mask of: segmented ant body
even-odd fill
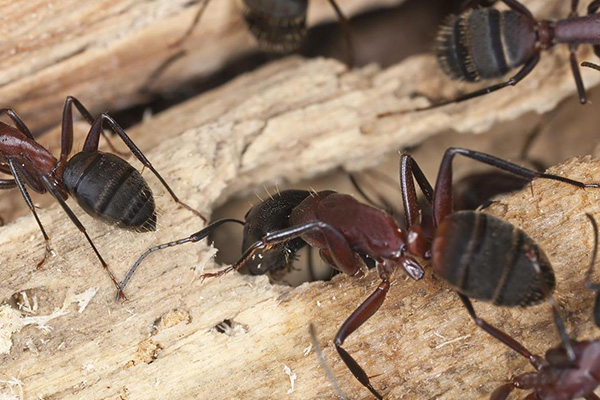
[[[0,172],[12,175],[12,179],[0,179],[0,189],[9,189],[18,187],[24,199],[32,212],[45,239],[46,250],[44,258],[37,264],[38,269],[45,262],[51,252],[49,240],[27,191],[26,186],[39,193],[50,192],[76,226],[84,235],[121,295],[121,287],[79,220],[65,202],[70,194],[86,212],[95,218],[122,228],[143,232],[155,230],[156,224],[156,216],[154,199],[151,191],[141,174],[126,161],[115,155],[98,151],[99,139],[105,125],[120,137],[144,166],[152,171],[176,202],[204,219],[202,215],[179,200],[161,176],[118,124],[108,114],[102,114],[95,120],[85,107],[76,98],[68,96],[65,103],[62,121],[61,154],[58,160],[45,148],[38,143],[20,117],[12,109],[1,109],[0,114],[6,114],[14,121],[15,127],[0,122]],[[73,104],[91,125],[91,127],[81,152],[68,159],[73,143],[73,119],[72,110]]]
[[[275,231],[270,231],[258,241],[249,246],[236,263],[218,272],[203,274],[202,278],[217,277],[241,268],[256,257],[272,251],[281,252],[280,245],[299,238],[311,246],[319,249],[322,258],[337,269],[351,276],[362,276],[365,270],[364,257],[375,260],[382,283],[349,317],[340,328],[334,340],[337,351],[354,376],[378,398],[383,398],[371,384],[368,375],[343,347],[344,340],[371,317],[381,306],[390,287],[390,280],[396,269],[401,268],[414,280],[422,279],[424,272],[418,260],[430,259],[434,272],[454,288],[476,324],[493,336],[512,348],[522,353],[526,351],[521,345],[477,316],[469,298],[479,299],[503,306],[529,306],[549,297],[555,283],[553,271],[547,258],[531,238],[518,228],[505,221],[487,214],[471,211],[454,212],[452,198],[452,172],[451,163],[455,155],[459,154],[530,180],[534,178],[550,179],[583,188],[589,187],[598,188],[599,184],[587,184],[559,176],[533,171],[483,153],[453,147],[445,152],[434,191],[413,158],[408,155],[402,155],[400,173],[407,228],[402,230],[394,219],[379,209],[359,202],[351,196],[330,191],[317,192],[308,196],[292,209],[289,218],[289,227]],[[433,239],[425,235],[420,223],[420,211],[413,179],[417,181],[427,200],[433,207],[433,223],[436,229]],[[192,237],[154,247],[142,255],[134,268],[152,251],[190,241]]]
[[[552,348],[547,351],[544,358],[530,354],[528,358],[536,369],[536,372],[525,373],[512,378],[511,381],[497,388],[491,395],[490,400],[506,400],[514,389],[533,390],[526,398],[533,400],[572,400],[583,397],[587,400],[599,400],[600,397],[593,393],[600,384],[600,339],[581,341],[566,339],[573,351],[571,358],[563,345]],[[597,224],[591,215],[586,214],[590,220],[594,229],[595,243],[592,259],[585,280],[586,287],[598,292],[600,285],[589,281],[590,275],[596,259],[598,243]],[[558,322],[557,327],[562,337],[568,337],[562,322]],[[594,307],[594,314],[595,325],[600,326],[598,319],[598,308]],[[596,304],[598,300],[598,294],[596,294]]]
[[[520,68],[510,79],[461,96],[455,99],[438,102],[431,105],[413,110],[387,112],[377,116],[382,117],[414,111],[422,111],[475,98],[518,83],[532,71],[540,60],[541,51],[546,50],[558,44],[568,44],[570,52],[570,62],[580,101],[583,105],[586,101],[585,91],[578,65],[576,54],[579,44],[592,44],[595,54],[600,56],[600,15],[596,13],[600,6],[600,0],[593,0],[588,6],[588,16],[578,16],[577,10],[578,0],[571,0],[571,12],[567,18],[556,21],[536,20],[530,11],[517,0],[499,0],[509,7],[508,11],[500,11],[492,7],[498,0],[468,0],[461,14],[452,16],[440,28],[435,48],[435,52],[441,69],[452,79],[472,82],[498,78],[515,68]],[[485,7],[474,8],[480,5]]]

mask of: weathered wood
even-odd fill
[[[2,308],[4,346],[11,351],[2,357],[0,380],[20,379],[26,398],[40,396],[44,398],[282,398],[289,388],[289,377],[282,371],[285,363],[299,376],[290,398],[334,398],[315,358],[302,355],[309,342],[306,325],[312,320],[318,327],[327,358],[351,398],[368,398],[333,352],[330,341],[341,322],[377,285],[374,276],[357,281],[344,277],[295,289],[269,285],[265,277],[232,276],[202,283],[194,279],[193,269],[207,260],[203,245],[188,245],[148,259],[130,286],[131,302],[123,307],[113,301],[114,290],[81,235],[56,205],[39,210],[57,253],[39,272],[33,267],[43,251],[40,234],[30,215],[0,229],[0,252],[2,259],[0,298],[5,305],[25,290],[33,309],[33,298],[37,298],[36,316],[51,316],[49,333],[35,328],[25,312]],[[374,69],[350,72],[334,61],[287,59],[271,65],[145,123],[140,141],[149,158],[182,197],[205,212],[229,196],[258,182],[287,176],[293,179],[314,174],[343,162],[352,167],[369,156],[369,162],[400,144],[440,130],[466,114],[457,114],[442,122],[424,113],[419,124],[409,117],[415,132],[399,128],[394,122],[376,123],[371,135],[362,134],[358,126],[371,120],[387,87]],[[513,366],[525,369],[527,364],[473,327],[454,295],[432,276],[419,283],[405,282],[400,274],[381,313],[348,340],[348,348],[374,377],[377,387],[392,398],[482,398],[511,375]],[[515,201],[504,200],[496,206],[540,242],[554,263],[559,277],[559,299],[566,302],[569,328],[576,334],[593,335],[589,315],[591,296],[582,294],[581,274],[587,263],[592,234],[582,212],[598,214],[598,191],[573,189],[560,184],[535,181],[532,194],[527,189]],[[138,235],[117,230],[81,216],[92,237],[113,268],[121,277],[139,254],[151,245],[187,235],[200,227],[200,221],[183,210],[177,210],[159,188],[160,219],[157,233]],[[498,311],[477,303],[477,310],[538,351],[556,340],[550,318],[544,306],[528,311]],[[573,161],[553,172],[590,181],[600,181],[598,162]],[[76,313],[72,295],[99,288],[84,312]],[[241,325],[233,338],[210,329],[227,318]],[[495,119],[500,110],[485,110],[485,102],[458,107],[465,112],[479,107],[481,118]],[[522,91],[515,103],[534,104],[535,93]],[[177,135],[176,123],[193,124],[198,127]],[[156,180],[146,173],[153,188],[158,188]],[[6,383],[2,393],[12,393]]]
[[[375,274],[361,280],[339,276],[329,283],[306,284],[295,289],[269,284],[265,277],[230,276],[201,282],[194,278],[194,268],[216,269],[204,244],[188,245],[148,258],[129,288],[130,302],[123,306],[114,302],[114,290],[85,242],[56,205],[40,211],[58,253],[38,272],[33,265],[44,249],[33,219],[26,217],[1,229],[0,252],[3,256],[0,320],[2,349],[10,349],[0,360],[1,393],[18,399],[22,389],[24,398],[98,399],[103,398],[145,399],[222,398],[332,398],[336,397],[309,348],[308,322],[316,324],[326,357],[349,398],[369,398],[366,391],[357,384],[335,354],[330,341],[344,318],[377,286]],[[474,327],[454,294],[431,274],[421,282],[409,282],[399,273],[381,312],[347,340],[347,347],[374,377],[375,386],[390,398],[420,398],[482,399],[514,373],[528,369],[527,363]],[[591,294],[583,289],[582,278],[589,259],[593,235],[583,213],[589,212],[600,218],[600,190],[583,190],[537,179],[531,188],[496,203],[493,212],[524,228],[544,248],[557,270],[558,294],[571,334],[584,338],[597,335],[591,324]],[[149,154],[180,194],[184,185],[195,190],[211,179],[198,203],[207,204],[217,199],[235,172],[231,149],[218,139],[230,132],[206,130],[201,145],[194,131],[162,144]],[[152,244],[187,235],[201,224],[185,210],[173,210],[167,196],[157,199],[163,211],[159,231],[141,236],[109,228],[83,217],[96,243],[120,276],[143,250]],[[558,341],[546,305],[527,310],[499,310],[477,302],[477,310],[491,322],[497,324],[538,353]],[[574,159],[550,172],[586,181],[600,181],[600,160]],[[230,334],[219,334],[212,328],[227,318],[237,324]],[[283,367],[288,366],[298,377],[290,394],[290,380]],[[6,304],[17,302],[26,306],[21,312]],[[44,330],[29,325],[38,323],[50,329]],[[79,313],[75,304],[84,305],[90,303]]]
[[[149,91],[161,91],[196,77],[210,75],[232,60],[257,49],[255,42],[241,19],[237,4],[232,0],[213,0],[208,6],[200,24],[182,48],[188,53],[169,69],[160,80],[147,87],[147,79],[158,66],[182,49],[170,46],[182,36],[192,22],[201,1],[142,0],[120,1],[116,0],[64,1],[57,3],[45,0],[3,2],[0,30],[0,95],[2,106],[16,108],[35,131],[58,123],[60,106],[67,94],[82,97],[95,113],[109,108],[119,109],[148,100]],[[398,4],[403,0],[344,0],[342,7],[349,16],[370,9]],[[328,20],[335,20],[335,15],[327,1],[311,1],[308,19],[309,26]]]
[[[191,129],[199,141],[210,143],[207,137],[219,135],[221,145],[235,154],[228,168],[235,170],[235,184],[227,181],[221,200],[241,189],[258,186],[278,180],[294,181],[328,171],[341,165],[350,171],[376,165],[381,156],[394,152],[400,147],[416,144],[435,134],[447,131],[449,127],[462,132],[483,131],[496,123],[513,119],[530,111],[543,112],[553,109],[560,100],[569,97],[576,103],[575,88],[568,64],[564,62],[565,51],[547,54],[530,78],[519,85],[471,102],[449,106],[429,112],[417,113],[377,120],[376,114],[391,109],[412,108],[424,99],[409,100],[415,82],[421,82],[417,89],[423,92],[449,83],[442,77],[432,56],[416,56],[396,66],[383,70],[370,66],[350,71],[338,61],[321,59],[306,60],[296,57],[279,60],[238,78],[227,84],[151,118],[129,131],[140,148],[147,151],[166,139]],[[17,191],[0,194],[0,214],[9,222],[12,215],[22,215],[27,211]],[[590,88],[600,80],[597,71],[584,70],[582,75]],[[59,148],[59,132],[56,128],[52,135],[42,138],[41,142]],[[207,180],[200,187],[186,188],[191,197],[197,197],[204,186],[212,187]],[[81,148],[81,139],[75,142],[75,148]],[[203,145],[199,144],[199,154],[204,154]],[[202,168],[190,163],[190,169]],[[81,132],[89,128],[84,123]]]

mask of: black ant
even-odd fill
[[[491,395],[490,400],[505,400],[515,388],[534,391],[525,398],[533,400],[572,400],[583,397],[587,400],[600,400],[594,391],[600,384],[600,339],[582,341],[567,339],[569,345],[574,352],[571,358],[563,345],[548,349],[544,358],[533,355],[527,351],[528,357],[537,371],[522,374],[512,378],[511,381],[497,388]],[[598,241],[598,229],[595,219],[589,214],[585,214],[592,223],[594,231],[595,243],[591,262],[585,278],[585,286],[597,292],[600,288],[599,284],[590,282],[590,278],[597,255]],[[593,314],[596,325],[600,327],[598,316],[598,293],[597,295]],[[562,323],[558,323],[557,327],[562,337],[569,337]]]
[[[436,55],[442,71],[453,79],[471,82],[499,78],[512,69],[522,67],[510,79],[461,96],[455,99],[442,101],[423,108],[418,108],[410,111],[422,111],[464,101],[490,93],[506,87],[516,85],[532,71],[540,60],[540,53],[558,44],[568,44],[570,52],[570,62],[581,104],[586,103],[586,96],[576,57],[577,48],[581,44],[591,44],[596,55],[600,56],[600,15],[595,13],[600,7],[600,0],[593,0],[588,6],[588,16],[578,16],[577,9],[580,0],[571,0],[571,12],[567,18],[555,21],[537,21],[528,8],[516,0],[499,0],[510,8],[506,11],[500,11],[492,7],[498,0],[467,0],[462,14],[452,16],[440,28],[435,48]],[[402,114],[409,111],[392,111],[380,114],[379,118],[397,114]]]
[[[554,272],[545,254],[525,232],[505,221],[482,212],[470,211],[454,212],[452,197],[452,159],[458,154],[528,179],[539,178],[554,180],[581,188],[600,188],[599,184],[588,184],[563,177],[530,170],[484,153],[458,148],[449,148],[443,156],[434,190],[413,158],[406,154],[402,156],[400,164],[400,180],[408,229],[402,229],[391,216],[379,209],[359,202],[351,196],[330,191],[313,192],[290,211],[286,228],[268,232],[258,241],[249,246],[237,263],[217,272],[203,274],[201,278],[218,277],[241,268],[253,260],[257,261],[271,250],[281,252],[280,246],[298,238],[320,251],[323,260],[338,270],[355,277],[364,276],[365,270],[364,256],[376,261],[381,284],[348,318],[339,329],[334,341],[337,351],[354,376],[379,399],[383,398],[371,384],[368,375],[342,346],[346,338],[370,318],[381,306],[390,287],[391,278],[396,269],[401,268],[414,280],[420,280],[424,274],[419,259],[429,259],[436,274],[448,282],[455,290],[475,323],[491,335],[522,354],[528,354],[520,344],[476,315],[470,298],[488,301],[496,305],[524,307],[538,303],[549,296],[555,285]],[[420,211],[413,179],[418,183],[433,211],[434,237],[430,238],[423,233],[420,220]],[[134,268],[151,252],[166,247],[190,241],[191,237],[155,247],[144,253],[138,260]]]
[[[123,295],[121,287],[79,220],[66,203],[69,194],[73,196],[83,210],[95,218],[122,228],[140,232],[153,231],[156,227],[156,216],[154,199],[151,190],[141,174],[126,161],[116,155],[98,151],[99,139],[105,125],[122,139],[129,149],[144,166],[152,171],[176,202],[206,221],[200,213],[180,201],[162,177],[114,119],[104,112],[95,120],[80,101],[70,95],[65,102],[62,119],[61,154],[58,160],[45,148],[38,143],[20,117],[11,109],[0,109],[0,114],[8,115],[16,127],[0,122],[0,172],[11,175],[13,179],[0,179],[0,189],[10,189],[18,187],[24,199],[34,216],[44,238],[46,248],[44,258],[37,264],[37,268],[41,267],[51,253],[50,242],[28,193],[26,186],[38,193],[50,192],[76,226],[84,235],[120,294]],[[73,145],[73,104],[91,126],[81,152],[68,159]]]
[[[275,54],[287,54],[297,51],[303,43],[307,33],[306,20],[308,5],[308,0],[239,0],[242,15],[250,31],[257,40],[259,49],[265,52]],[[354,50],[350,33],[349,22],[337,4],[335,0],[327,0],[334,10],[343,30],[347,54],[347,64],[352,67],[355,61]],[[182,36],[170,45],[171,48],[180,47],[192,34],[199,22],[210,0],[203,0],[190,26]],[[147,80],[149,86],[174,62],[186,54],[186,50],[181,50],[169,57],[151,74]]]
[[[308,0],[239,0],[242,15],[250,31],[256,38],[260,49],[265,52],[283,54],[290,53],[298,50],[303,42],[307,33],[306,20],[308,5]],[[348,53],[348,65],[354,65],[354,52],[350,35],[349,22],[337,4],[334,0],[327,0],[335,12],[344,32],[344,36]],[[171,46],[179,46],[190,36],[198,23],[210,0],[204,0],[200,6],[191,25],[181,38]]]

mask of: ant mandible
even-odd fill
[[[413,158],[406,154],[401,157],[400,178],[408,229],[401,229],[391,216],[379,209],[359,202],[351,196],[330,191],[312,193],[292,209],[287,220],[288,228],[268,232],[258,241],[249,246],[237,263],[217,272],[203,274],[200,278],[217,277],[241,268],[250,262],[259,260],[270,251],[282,252],[280,245],[299,239],[318,249],[324,261],[350,276],[361,277],[366,269],[363,259],[367,257],[376,261],[378,273],[382,281],[378,287],[348,318],[339,329],[334,341],[338,353],[355,377],[379,399],[383,398],[372,385],[367,374],[358,363],[343,347],[344,340],[370,318],[381,306],[388,292],[392,275],[397,268],[401,268],[414,280],[422,279],[424,272],[418,259],[430,259],[434,272],[454,288],[474,322],[491,335],[522,354],[529,354],[526,349],[510,337],[477,316],[469,298],[473,298],[504,306],[529,306],[548,298],[555,285],[554,272],[545,254],[526,233],[504,220],[476,211],[454,212],[452,198],[452,159],[458,154],[528,179],[539,178],[554,180],[582,188],[599,188],[598,184],[588,184],[560,176],[533,171],[484,153],[458,148],[450,148],[444,153],[434,191]],[[413,179],[417,181],[427,200],[433,207],[433,224],[436,230],[433,238],[426,237],[420,224],[420,211]],[[134,268],[151,252],[167,247],[197,240],[207,235],[207,228],[187,238],[154,247],[143,254],[138,260]]]
[[[169,193],[175,202],[196,214],[206,222],[205,218],[198,212],[179,200],[167,183],[114,119],[104,112],[95,120],[81,102],[70,95],[65,102],[62,119],[61,152],[58,160],[45,148],[39,144],[20,117],[11,108],[0,109],[0,114],[8,115],[16,127],[0,122],[0,172],[11,175],[13,179],[0,179],[0,189],[10,189],[18,187],[26,203],[33,214],[45,240],[45,256],[36,266],[41,267],[51,253],[50,240],[39,218],[26,188],[28,186],[37,193],[51,193],[72,221],[85,236],[91,247],[120,294],[124,296],[119,283],[92,241],[83,225],[66,203],[69,194],[75,198],[82,209],[95,218],[122,228],[140,232],[153,231],[156,227],[156,216],[154,199],[151,190],[141,174],[126,161],[114,154],[98,151],[99,139],[105,125],[122,139],[129,149],[144,166],[152,171]],[[91,125],[81,152],[68,159],[73,145],[73,105]]]
[[[499,0],[509,7],[508,11],[500,11],[492,7],[498,0],[468,0],[461,14],[452,16],[440,28],[435,47],[435,51],[441,70],[452,79],[471,82],[499,78],[512,69],[522,67],[510,79],[461,96],[455,99],[438,102],[426,107],[418,108],[412,110],[394,111],[379,114],[378,118],[415,111],[422,111],[464,101],[490,93],[506,87],[516,85],[532,71],[540,60],[540,53],[558,44],[565,44],[569,46],[571,67],[581,104],[586,103],[585,91],[578,65],[576,54],[579,44],[591,44],[596,55],[600,56],[600,15],[596,13],[600,6],[600,0],[593,0],[588,6],[588,14],[580,17],[577,12],[579,0],[571,0],[571,12],[567,18],[555,21],[544,20],[537,21],[528,8],[516,0]],[[474,8],[480,5],[485,7]]]
[[[569,339],[561,319],[558,317],[556,325],[562,338],[566,337],[568,344],[573,351],[573,357],[570,357],[564,345],[551,348],[546,352],[545,357],[535,356],[530,353],[528,358],[537,371],[522,374],[515,377],[509,382],[497,388],[491,395],[490,400],[506,400],[514,389],[533,390],[526,398],[533,400],[572,400],[583,397],[587,400],[600,400],[594,391],[600,383],[600,339],[581,341]],[[590,214],[586,214],[594,229],[594,248],[589,269],[586,274],[585,281],[586,287],[597,292],[593,315],[595,324],[600,327],[598,303],[600,284],[591,282],[590,279],[597,255],[598,241],[598,229],[596,221]]]

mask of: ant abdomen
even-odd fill
[[[510,70],[525,63],[535,52],[536,35],[534,25],[523,14],[513,10],[501,11],[491,8],[471,9],[457,16],[452,16],[440,27],[435,47],[435,52],[440,66],[444,73],[455,80],[476,81],[501,77]]]
[[[298,49],[307,33],[306,23],[306,19],[308,0],[240,0],[243,16],[252,34],[257,38],[259,46],[263,51],[281,53],[286,53],[294,51]]]
[[[499,306],[520,306],[524,307],[538,303],[545,299],[555,286],[555,277],[551,266],[545,254],[524,231],[503,220],[481,212],[461,211],[448,215],[439,225],[432,247],[432,263],[434,272],[467,297],[487,301]],[[541,274],[536,269],[532,261],[532,251],[539,266]]]
[[[63,175],[63,180],[66,188],[84,210],[91,215],[110,224],[114,224],[121,228],[142,232],[152,231],[156,230],[156,216],[154,198],[151,190],[141,174],[125,160],[113,154],[98,152],[80,152],[75,155],[67,162]]]

